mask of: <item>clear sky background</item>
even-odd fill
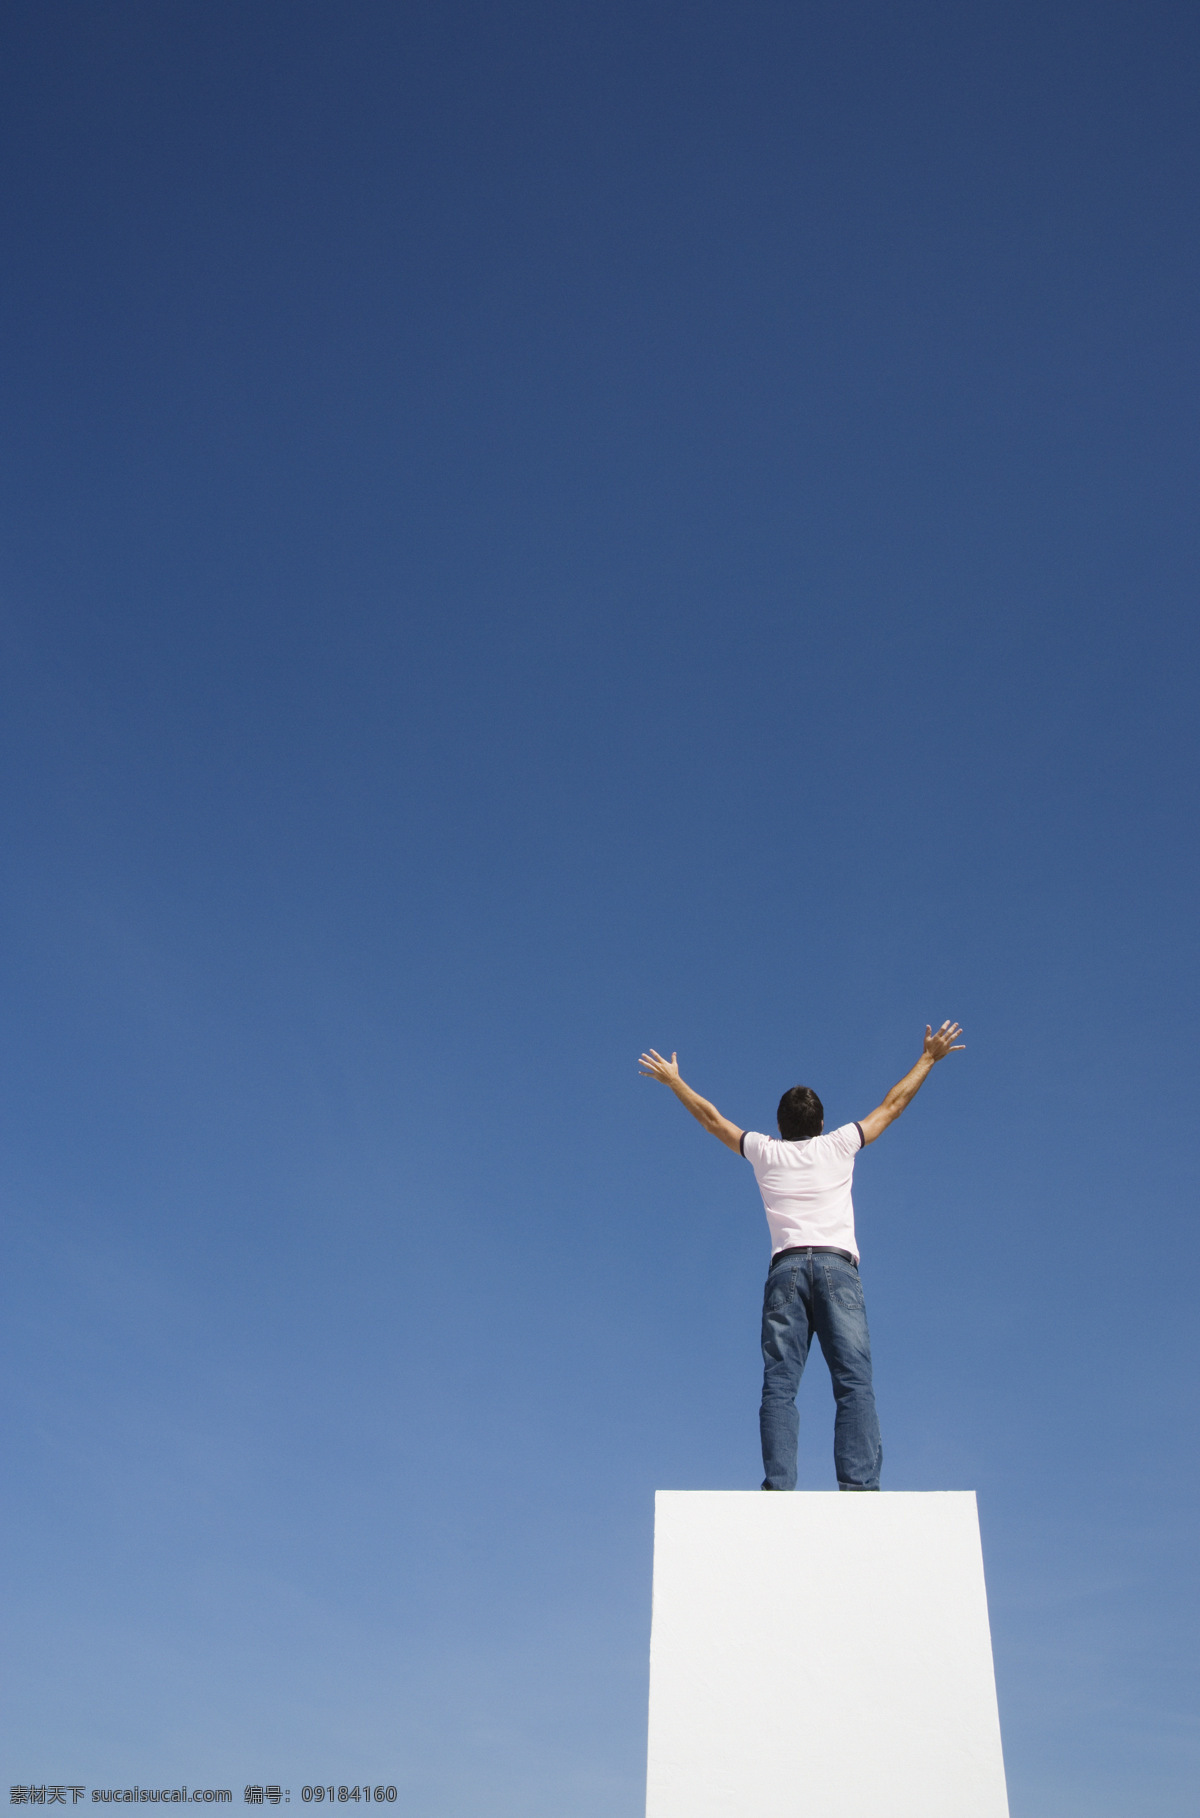
[[[2,24],[2,400],[6,1702],[3,1780],[123,1784],[393,1781],[413,1818],[637,1818],[643,1797],[653,1489],[755,1487],[764,1221],[751,1173],[635,1070],[641,1048],[678,1049],[685,1076],[738,1123],[767,1130],[784,1086],[813,1083],[834,1123],[865,1115],[916,1056],[926,1020],[960,1019],[968,1041],[857,1170],[856,1201],[890,1489],[978,1490],[1013,1818],[1190,1816],[1197,1778],[1196,1131],[1197,224],[1200,15],[1192,5],[581,0],[11,2]],[[829,1378],[817,1357],[803,1389],[802,1488],[833,1488]]]

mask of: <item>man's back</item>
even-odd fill
[[[783,1249],[804,1246],[840,1249],[858,1259],[851,1188],[855,1158],[863,1145],[862,1129],[852,1122],[832,1132],[792,1142],[748,1130],[741,1138],[741,1152],[752,1165],[761,1194],[771,1235],[772,1255]]]

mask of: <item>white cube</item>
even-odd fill
[[[975,1493],[658,1492],[656,1503],[651,1656],[647,1818],[1009,1818]]]

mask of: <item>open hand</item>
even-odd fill
[[[965,1049],[965,1044],[955,1040],[964,1032],[958,1024],[945,1021],[936,1033],[932,1032],[931,1026],[927,1025],[924,1041],[924,1052],[932,1061],[937,1062],[951,1052]]]
[[[653,1078],[669,1084],[678,1081],[680,1077],[676,1054],[673,1052],[669,1061],[652,1050],[641,1055],[639,1063],[639,1071],[642,1076]]]

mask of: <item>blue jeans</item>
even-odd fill
[[[814,1332],[830,1370],[836,1404],[834,1451],[838,1486],[844,1490],[879,1490],[882,1449],[873,1392],[869,1337],[862,1290],[856,1265],[833,1250],[803,1249],[785,1255],[770,1268],[765,1288],[762,1325],[764,1377],[760,1424],[765,1477],[763,1489],[792,1491],[796,1485],[799,1418],[795,1401]]]

